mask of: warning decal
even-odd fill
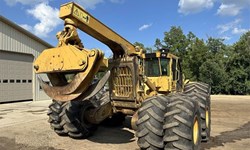
[[[88,24],[89,23],[89,19],[90,19],[89,15],[87,14],[83,11],[75,6],[73,9],[73,15],[81,21]]]

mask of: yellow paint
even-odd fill
[[[81,7],[74,3],[70,2],[71,3],[67,3],[63,5],[61,5],[60,10],[60,12],[59,17],[65,19],[66,17],[73,18],[74,18],[80,21],[81,22],[86,23],[88,24],[90,19],[90,15],[89,15],[85,12],[83,11]],[[69,17],[69,16],[73,16],[74,17]]]
[[[90,16],[88,15],[80,9],[75,5],[74,4],[73,11],[73,16],[78,19],[82,22],[87,23],[88,25],[90,18]]]
[[[61,5],[59,15],[60,18],[62,18],[62,17],[70,15],[72,11],[73,3],[67,3],[63,5]]]
[[[188,84],[190,82],[191,81],[187,79],[187,80],[184,81],[184,85]]]
[[[151,82],[154,83],[157,89],[157,91],[162,92],[167,92],[171,90],[170,87],[170,77],[168,76],[161,76],[157,77],[148,77]]]
[[[88,58],[91,51],[77,49],[75,46],[67,45],[69,46],[63,46],[44,50],[34,62],[34,66],[38,66],[38,69],[34,72],[39,73],[57,72],[68,71],[82,71],[87,67],[88,63],[90,63]],[[96,51],[98,50],[93,50]]]
[[[196,116],[194,121],[193,128],[193,143],[196,145],[198,143],[199,137],[199,133],[200,135],[199,131],[198,120]]]
[[[206,112],[206,128],[208,128],[210,123],[209,116],[209,109],[207,107]]]

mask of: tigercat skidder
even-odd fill
[[[60,6],[60,17],[64,22],[64,29],[57,33],[58,43],[57,47],[44,50],[34,62],[34,69],[36,74],[47,74],[51,84],[48,84],[39,78],[40,85],[49,97],[53,99],[52,103],[49,107],[48,115],[51,126],[58,135],[67,135],[73,138],[86,138],[93,134],[99,123],[117,124],[121,123],[126,118],[131,118],[131,128],[135,130],[136,135],[138,138],[138,146],[142,149],[179,149],[183,150],[194,149],[199,149],[200,141],[207,141],[210,136],[210,86],[204,83],[194,82],[189,82],[185,80],[182,72],[180,59],[176,56],[169,53],[167,49],[161,49],[153,53],[145,53],[143,49],[132,44],[95,18],[80,6],[72,2]],[[77,29],[82,31],[93,37],[108,46],[113,53],[113,57],[110,59],[105,58],[103,52],[98,49],[86,49],[83,45],[77,33]]]

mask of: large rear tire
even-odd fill
[[[138,145],[142,150],[157,149],[163,149],[164,145],[163,140],[163,130],[164,114],[166,110],[166,104],[165,97],[162,95],[158,95],[147,99],[146,100],[142,102],[142,106],[141,107],[138,111],[138,115],[137,128],[136,135],[138,138],[138,142],[137,140]]]
[[[92,108],[94,107],[90,101],[83,101],[85,102],[76,101],[62,102],[53,100],[51,106],[50,104],[48,114],[49,118],[48,122],[50,123],[51,127],[58,135],[63,136],[68,135],[73,138],[86,138],[90,136],[95,130],[97,126],[93,124],[89,123],[85,120],[84,119],[84,113],[87,109]]]
[[[196,99],[200,107],[201,117],[201,126],[202,128],[201,135],[203,143],[208,141],[210,137],[211,127],[211,105],[210,94],[211,90],[209,85],[204,83],[198,82],[192,82],[185,85],[184,89],[184,93],[188,94],[194,98],[195,99]]]
[[[172,94],[168,96],[167,97],[168,102],[169,101],[167,105],[167,111],[164,116],[164,120],[165,120],[163,128],[164,128],[164,142],[165,146],[164,149],[169,149],[190,150],[198,150],[200,146],[200,142],[201,138],[200,136],[201,128],[200,116],[199,107],[196,101],[193,100],[188,96],[184,94]]]

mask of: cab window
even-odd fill
[[[167,58],[161,58],[161,64],[160,62],[161,66],[161,75],[164,76],[169,76],[169,59]]]
[[[153,77],[160,76],[159,60],[158,58],[146,58],[145,61],[145,75],[149,77]]]

